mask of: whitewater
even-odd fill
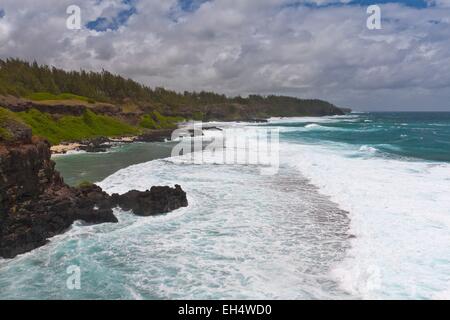
[[[349,115],[340,117],[271,119],[269,123],[257,126],[243,123],[211,124],[225,127],[234,126],[252,131],[262,127],[275,128],[280,131],[280,169],[275,176],[262,176],[257,165],[194,163],[182,158],[168,158],[134,165],[120,170],[98,183],[105,191],[122,193],[132,189],[145,190],[153,185],[181,185],[188,195],[189,206],[164,216],[143,218],[116,209],[120,223],[91,226],[76,223],[69,232],[54,238],[48,245],[12,260],[0,260],[0,298],[62,299],[429,299],[450,298],[450,211],[449,207],[450,165],[438,151],[443,150],[440,143],[423,156],[414,141],[428,141],[428,134],[445,143],[447,136],[436,128],[448,128],[440,122],[404,119],[400,120],[367,115]],[[81,290],[67,290],[67,268],[70,264],[79,266],[82,273]]]

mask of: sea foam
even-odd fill
[[[298,157],[290,163],[308,177],[325,194],[351,214],[351,233],[356,236],[345,260],[334,269],[333,275],[340,280],[344,289],[353,294],[365,298],[432,298],[437,294],[443,294],[448,288],[450,269],[450,208],[448,204],[450,176],[450,165],[443,163],[433,163],[387,159],[374,157],[370,158],[351,157],[353,151],[298,144],[287,146],[296,150]]]

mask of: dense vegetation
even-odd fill
[[[151,129],[174,129],[177,127],[177,123],[179,123],[185,121],[185,119],[178,117],[165,116],[161,115],[158,111],[154,111],[149,114],[144,115],[141,119],[140,125],[142,128]]]
[[[136,103],[148,103],[161,106],[200,105],[227,101],[226,96],[206,92],[181,94],[161,88],[157,88],[153,90],[130,79],[127,79],[104,70],[102,72],[66,71],[52,67],[30,63],[17,59],[0,60],[0,94],[8,94],[25,97],[39,92],[57,96],[63,93],[70,93],[97,101],[116,103],[121,103],[125,100],[130,100]]]
[[[35,62],[30,63],[17,59],[0,60],[0,95],[8,101],[28,99],[45,106],[53,106],[56,100],[60,108],[51,110],[47,108],[40,109],[36,106],[26,111],[12,113],[1,108],[0,117],[0,138],[5,139],[9,136],[4,124],[15,120],[22,121],[32,128],[34,135],[42,136],[55,144],[64,141],[74,141],[99,136],[115,136],[136,134],[144,130],[175,128],[177,123],[185,119],[204,120],[221,120],[228,121],[251,120],[257,118],[300,116],[316,116],[342,114],[341,110],[327,102],[319,100],[305,100],[291,97],[251,95],[247,98],[239,97],[230,98],[223,95],[210,92],[189,92],[179,93],[161,88],[152,89],[136,82],[108,72],[67,71],[44,65],[40,65]],[[73,104],[67,101],[75,101],[85,105],[86,111],[80,116],[71,115],[65,108]],[[114,110],[106,113],[99,110],[107,106]]]
[[[231,98],[211,92],[189,92],[179,93],[161,88],[153,89],[140,84],[130,79],[127,79],[104,70],[100,72],[74,71],[66,71],[52,67],[27,62],[17,59],[0,60],[0,94],[9,94],[22,97],[30,97],[38,100],[51,98],[62,99],[67,98],[66,93],[71,93],[70,98],[78,97],[84,100],[121,104],[132,103],[139,105],[144,109],[158,110],[173,115],[177,115],[181,112],[187,113],[201,120],[208,112],[207,107],[212,105],[219,106],[225,105],[232,111],[239,112],[239,109],[246,108],[251,109],[254,115],[285,116],[297,115],[326,114],[337,110],[332,104],[319,100],[305,100],[296,98],[277,96],[264,97],[257,95],[252,95],[247,98],[237,97]],[[235,106],[239,106],[237,111]]]

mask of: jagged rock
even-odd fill
[[[20,123],[16,122],[7,122],[3,124],[4,128],[11,134],[11,140],[13,141],[30,142],[32,137],[32,130],[28,127]]]
[[[17,143],[30,143],[32,138],[32,132],[31,128],[26,125],[11,112],[2,108],[1,107],[0,114],[0,143],[4,144],[9,145]]]
[[[144,193],[134,191],[122,196],[116,195],[111,197],[96,185],[86,184],[77,188],[73,188],[66,185],[55,168],[55,164],[50,158],[51,154],[48,142],[36,138],[29,141],[15,141],[15,144],[0,144],[0,257],[11,258],[39,247],[46,244],[49,238],[64,232],[77,220],[82,220],[88,223],[114,223],[118,221],[111,210],[118,205],[124,205],[125,210],[132,210],[141,215],[162,214],[187,205],[186,195],[178,185],[175,189],[167,187],[155,187]]]
[[[111,146],[109,138],[103,137],[99,137],[88,140],[85,140],[80,143],[82,145],[78,148],[87,152],[106,152],[109,148],[113,147]]]
[[[89,223],[118,222],[110,208],[101,208],[104,210],[96,210],[97,203],[101,204],[100,199],[91,200],[83,191],[69,187],[65,184],[59,174],[54,168],[55,164],[50,158],[49,144],[45,141],[35,139],[25,143],[17,141],[12,145],[0,145],[0,257],[10,258],[38,247],[44,245],[50,237],[64,232],[76,220],[83,220]]]
[[[162,129],[160,130],[153,130],[145,133],[139,136],[136,140],[136,141],[143,142],[163,142],[167,139],[171,139],[171,137],[173,130],[171,129]]]
[[[219,131],[223,131],[223,129],[218,127],[212,126],[208,126],[206,127],[202,127],[203,132],[204,131],[213,130]]]
[[[251,118],[243,121],[246,121],[244,122],[257,123],[266,123],[270,122],[266,119],[255,118]]]
[[[124,210],[132,210],[134,214],[141,216],[149,216],[158,215],[170,212],[181,207],[187,207],[188,205],[186,194],[178,184],[175,188],[165,187],[152,187],[151,189],[144,192],[140,192],[135,190],[130,191],[123,195],[113,194],[111,200]]]

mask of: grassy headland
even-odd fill
[[[34,135],[46,138],[51,144],[57,144],[64,141],[75,141],[92,138],[100,136],[112,136],[134,135],[140,133],[140,129],[108,116],[98,115],[88,110],[81,116],[64,116],[58,119],[53,118],[51,115],[33,109],[29,111],[17,113],[18,117],[31,127]]]
[[[177,127],[177,122],[183,121],[183,118],[169,117],[165,117],[156,112],[152,115],[144,115],[139,126],[134,126],[110,116],[100,115],[88,110],[81,116],[64,116],[57,118],[34,109],[24,112],[19,112],[15,113],[0,107],[0,138],[7,140],[12,138],[12,134],[6,129],[14,122],[19,122],[27,125],[32,129],[33,135],[45,138],[52,144],[58,144],[62,142],[76,141],[103,136],[112,137],[130,135],[137,135],[141,133],[146,129],[173,129]]]
[[[73,141],[100,136],[113,136],[134,135],[147,130],[175,128],[177,122],[190,119],[208,121],[214,120],[231,121],[248,120],[272,117],[339,115],[341,110],[332,104],[322,100],[304,99],[272,95],[268,96],[251,95],[247,97],[231,97],[211,92],[189,92],[179,93],[161,88],[151,88],[109,72],[68,71],[15,59],[0,60],[0,104],[14,112],[16,117],[31,127],[34,135],[42,136],[54,144],[64,141]],[[0,131],[0,135],[7,136],[4,131]]]

